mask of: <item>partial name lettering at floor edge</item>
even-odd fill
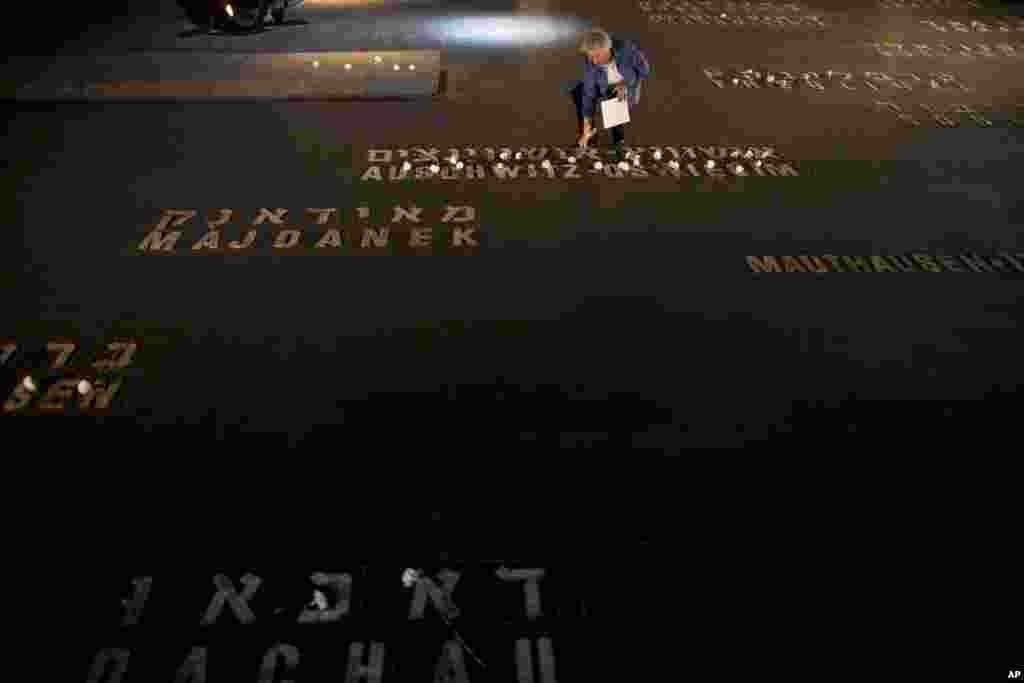
[[[980,273],[1024,273],[1024,252],[1013,253],[1003,252],[990,256],[967,253],[952,255],[915,252],[897,255],[821,255],[745,256],[749,270],[756,273],[851,273],[929,272]]]

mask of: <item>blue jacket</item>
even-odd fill
[[[639,100],[639,87],[640,81],[647,78],[650,72],[650,66],[645,57],[635,45],[628,40],[612,37],[612,58],[623,77],[627,90],[627,96],[631,104],[636,104]],[[582,113],[585,118],[593,117],[599,101],[605,99],[609,87],[606,68],[592,64],[588,58],[584,55],[584,74],[582,94]]]

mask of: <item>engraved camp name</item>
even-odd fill
[[[577,606],[552,601],[546,580],[547,568],[531,566],[503,566],[493,569],[493,588],[522,586],[523,608],[504,618],[509,644],[477,654],[463,636],[474,642],[473,633],[462,626],[435,646],[420,675],[396,671],[391,659],[409,663],[402,646],[389,638],[405,639],[404,629],[429,628],[436,614],[449,623],[468,610],[474,619],[494,601],[460,604],[458,587],[466,572],[444,569],[415,577],[402,619],[408,626],[397,631],[381,630],[377,619],[371,635],[358,612],[375,606],[372,593],[367,601],[363,577],[369,586],[383,586],[376,570],[313,572],[308,576],[313,600],[305,604],[298,602],[263,613],[260,601],[267,589],[264,577],[249,571],[239,576],[217,572],[208,587],[209,602],[195,617],[201,636],[190,648],[184,640],[180,658],[163,658],[167,671],[155,672],[133,648],[144,644],[153,635],[164,646],[175,633],[151,614],[151,595],[160,595],[161,583],[149,575],[132,575],[129,595],[121,600],[122,609],[113,611],[121,625],[120,637],[112,643],[103,643],[92,658],[85,683],[144,683],[155,680],[182,683],[219,683],[249,678],[244,673],[246,655],[236,647],[226,647],[224,653],[216,654],[224,640],[212,636],[210,629],[239,629],[236,639],[251,628],[262,634],[279,629],[288,630],[252,651],[255,678],[260,683],[310,681],[309,668],[299,672],[299,662],[316,661],[325,653],[337,664],[329,679],[354,683],[387,683],[408,680],[466,683],[475,681],[556,683],[558,649],[549,628],[558,620],[573,618],[570,608],[587,616],[586,598],[577,598]],[[211,666],[213,661],[243,660],[235,673]],[[468,665],[470,657],[481,666],[507,675],[479,674]],[[180,588],[169,585],[171,600],[187,607]],[[398,605],[390,595],[380,594],[387,606]],[[324,635],[332,642],[328,650],[318,646]],[[546,633],[535,638],[531,631]],[[263,600],[273,600],[273,591]]]
[[[170,253],[178,250],[178,243],[189,228],[196,228],[188,247],[179,251],[187,253],[242,253],[268,247],[276,253],[372,253],[399,249],[428,250],[436,246],[470,250],[480,247],[476,208],[469,206],[448,206],[433,215],[424,213],[424,207],[414,206],[395,206],[380,219],[366,206],[356,208],[356,222],[344,225],[337,208],[308,208],[298,213],[298,219],[285,208],[260,208],[254,217],[232,226],[235,210],[227,208],[215,210],[212,216],[201,215],[198,209],[164,209],[158,223],[149,228],[135,248],[138,253]],[[303,218],[312,225],[302,225]]]
[[[799,172],[793,162],[782,158],[774,146],[678,146],[624,147],[621,160],[607,150],[591,147],[586,149],[543,146],[515,149],[510,147],[456,148],[417,147],[406,149],[370,149],[367,158],[372,165],[361,174],[362,181],[451,180],[576,180],[591,177],[618,179],[642,179],[654,177],[799,176]]]
[[[920,58],[942,58],[955,57],[1001,59],[1024,57],[1024,44],[999,43],[990,45],[985,43],[972,45],[964,44],[952,45],[941,43],[931,45],[925,44],[879,43],[864,43],[863,46],[876,55],[885,57]]]
[[[657,13],[647,14],[648,22],[671,25],[698,25],[728,27],[751,27],[793,29],[824,29],[829,27],[820,16],[786,16],[764,15],[745,15],[724,13],[696,13],[691,12],[678,14],[664,13]]]
[[[1000,252],[996,254],[980,255],[976,253],[948,254],[935,254],[915,252],[907,254],[865,255],[836,255],[832,254],[814,255],[765,255],[761,256],[749,255],[745,258],[749,269],[756,273],[968,273],[1009,274],[1024,273],[1024,253]]]
[[[744,2],[705,0],[660,0],[656,1],[642,0],[637,4],[642,13],[688,13],[692,12],[718,14],[722,13],[739,14],[764,14],[781,13],[800,14],[806,12],[808,8],[796,3]]]
[[[717,88],[762,89],[773,88],[788,91],[798,90],[823,92],[827,90],[868,91],[894,90],[905,91],[936,91],[973,92],[973,88],[950,73],[938,72],[919,73],[909,72],[892,73],[867,71],[858,73],[828,69],[815,72],[792,72],[777,70],[742,68],[723,68],[711,66],[702,68],[704,74]]]
[[[1024,127],[1024,106],[1018,106],[1016,111],[1005,112],[1003,107],[975,104],[951,104],[943,106],[919,103],[906,108],[895,102],[886,100],[874,102],[874,111],[891,114],[910,127],[958,128],[962,126],[986,128],[994,127],[995,123],[1005,123],[1012,127]]]
[[[2,408],[3,413],[59,414],[73,412],[87,413],[108,411],[124,380],[121,374],[135,362],[139,345],[135,339],[124,339],[112,341],[91,353],[83,351],[79,342],[66,338],[51,339],[41,345],[8,338],[0,341],[0,367],[14,371],[17,384],[7,392]]]
[[[699,25],[729,27],[824,29],[827,25],[821,16],[808,14],[808,8],[792,3],[746,2],[692,2],[684,0],[662,0],[658,1],[641,1],[638,6],[649,22],[672,25]]]
[[[887,9],[977,9],[981,8],[981,4],[973,0],[878,0],[877,4],[880,8]]]
[[[919,20],[919,24],[929,29],[940,32],[981,33],[1003,33],[1024,32],[1024,20],[992,20],[984,21],[976,20],[964,21],[931,19],[929,20]]]

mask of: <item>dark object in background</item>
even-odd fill
[[[189,20],[197,26],[206,30],[216,29],[228,32],[247,32],[262,30],[268,11],[277,25],[283,23],[286,11],[301,4],[304,0],[178,0],[178,4],[184,9]],[[230,14],[226,8],[230,5],[231,10]]]

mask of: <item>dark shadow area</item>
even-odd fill
[[[515,11],[518,6],[517,0],[400,0],[392,3],[376,3],[363,9],[373,12],[399,13],[403,15],[419,12],[438,14],[443,13],[502,13]]]
[[[529,459],[562,453],[671,455],[683,449],[720,448],[782,448],[791,453],[813,453],[829,444],[842,449],[874,449],[884,443],[886,450],[944,448],[968,452],[989,435],[998,434],[1016,415],[1021,387],[992,390],[982,399],[957,401],[869,401],[852,394],[834,399],[787,400],[761,416],[744,405],[710,414],[687,410],[694,397],[679,396],[676,400],[641,390],[610,392],[599,383],[519,385],[511,378],[491,384],[453,384],[435,391],[372,393],[363,400],[338,402],[332,422],[307,421],[295,414],[283,430],[260,426],[259,420],[246,423],[227,405],[198,415],[191,411],[173,423],[162,419],[147,427],[149,416],[81,415],[22,415],[4,418],[4,432],[20,443],[34,443],[45,434],[47,447],[55,452],[74,452],[88,444],[103,443],[110,455],[145,451],[153,455],[170,455],[215,447],[241,453],[293,451],[315,455],[362,444],[391,457],[420,453],[426,444],[442,444],[445,453],[461,459],[482,451],[495,458]],[[589,471],[594,475],[613,464],[609,462]],[[1013,453],[1011,441],[1000,452]],[[357,467],[375,466],[361,459]]]
[[[23,3],[13,6],[13,14],[7,17],[11,24],[32,27],[30,31],[16,37],[7,44],[9,54],[44,54],[57,53],[67,43],[76,41],[82,34],[95,27],[130,30],[132,26],[140,17],[151,18],[164,18],[167,22],[186,21],[186,13],[170,0],[149,0],[143,3],[115,0],[111,2],[94,3],[64,2],[58,8],[49,8],[37,5]]]
[[[237,36],[260,35],[280,29],[285,29],[293,27],[308,26],[311,22],[304,19],[287,19],[280,24],[273,23],[265,25],[262,29],[245,31],[228,31],[215,29],[210,32],[201,28],[196,28],[184,31],[177,35],[178,38],[186,38],[198,36],[223,36],[228,37]]]

